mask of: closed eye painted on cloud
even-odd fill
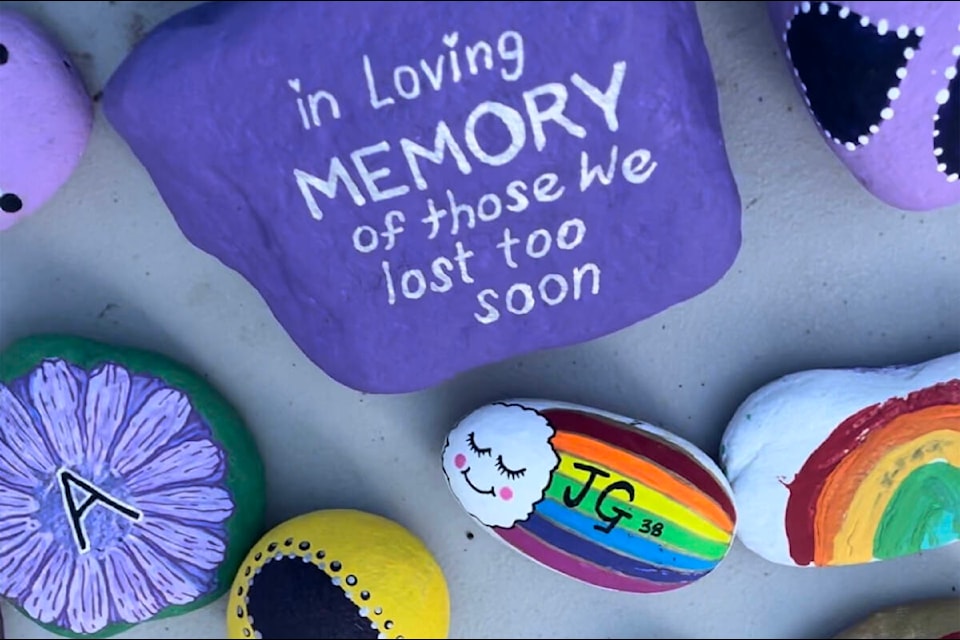
[[[784,35],[788,56],[801,83],[807,104],[827,137],[851,151],[868,143],[872,134],[876,134],[883,122],[895,116],[894,102],[900,97],[900,81],[907,76],[907,64],[921,44],[924,28],[891,24],[883,18],[874,21],[838,4],[826,2],[802,2],[795,9],[795,15],[788,21]]]

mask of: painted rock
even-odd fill
[[[803,566],[859,564],[907,555],[955,542],[960,534],[960,356],[959,352],[916,365],[871,369],[828,369],[804,371],[783,377],[757,390],[738,408],[723,437],[721,460],[732,485],[740,513],[739,537],[746,546],[772,562]]]
[[[838,640],[870,639],[883,640],[937,639],[960,639],[960,600],[953,598],[946,598],[895,606],[876,612],[861,622],[833,637]]]
[[[285,522],[268,532],[249,552],[233,582],[227,609],[227,638],[446,638],[449,630],[449,596],[443,572],[423,543],[404,527],[383,517],[355,510],[327,510],[308,513]]]
[[[87,145],[93,122],[93,104],[71,59],[50,34],[18,12],[0,8],[0,121],[3,125],[3,151],[0,155],[0,231],[9,228],[44,205],[68,179],[76,168]]]
[[[772,21],[799,88],[828,144],[855,176],[875,196],[893,206],[907,210],[925,211],[960,202],[960,44],[960,2],[897,2],[860,1],[842,2],[799,2],[768,2]]]
[[[255,445],[235,411],[203,379],[160,355],[63,336],[36,336],[14,343],[0,356],[0,534],[0,595],[51,631],[65,635],[109,636],[155,616],[166,617],[197,609],[224,594],[244,554],[261,532],[264,504],[264,473]]]
[[[209,2],[180,14],[156,28],[117,70],[105,89],[104,113],[150,174],[188,239],[249,279],[303,352],[337,381],[365,392],[396,393],[424,389],[472,368],[532,351],[583,342],[628,326],[708,289],[730,268],[740,246],[740,203],[722,140],[714,79],[693,2],[486,3]]]
[[[510,546],[543,565],[584,582],[614,590],[634,592],[660,592],[676,589],[704,577],[722,560],[730,548],[735,532],[736,514],[728,485],[716,463],[692,444],[655,426],[596,409],[561,402],[521,399],[483,406],[462,419],[449,435],[442,453],[442,466],[454,496],[473,517]]]

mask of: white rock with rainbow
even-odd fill
[[[738,536],[749,549],[772,562],[801,566],[825,566],[858,564],[899,557],[944,546],[960,539],[960,352],[917,364],[882,368],[820,369],[789,374],[758,389],[738,408],[722,439],[721,462],[733,489],[739,515]]]

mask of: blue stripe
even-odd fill
[[[641,559],[652,564],[681,571],[706,572],[714,568],[718,562],[680,553],[675,550],[656,543],[654,538],[645,538],[626,529],[622,526],[633,521],[625,519],[607,534],[594,528],[594,524],[601,524],[601,520],[589,518],[574,510],[546,498],[536,506],[536,512],[582,537],[608,548],[621,555]]]
[[[572,555],[603,568],[631,577],[664,583],[682,583],[691,582],[702,577],[707,573],[681,573],[648,564],[635,559],[622,556],[566,530],[551,522],[535,510],[525,522],[517,524],[546,543]]]

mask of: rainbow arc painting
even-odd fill
[[[756,392],[739,408],[724,437],[722,458],[741,511],[741,538],[748,547],[777,562],[802,566],[827,566],[859,564],[905,556],[946,546],[960,539],[960,354],[953,354],[919,365],[881,369],[824,370],[802,372],[781,379]]]

